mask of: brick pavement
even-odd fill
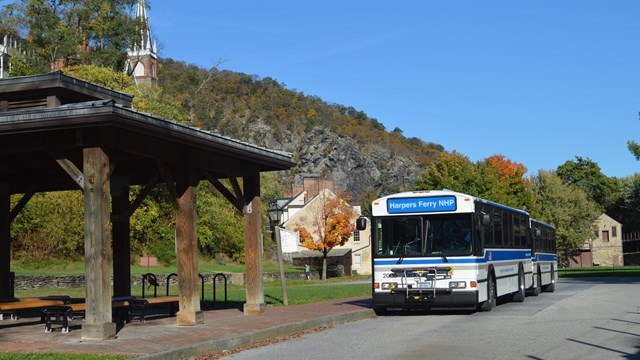
[[[116,339],[101,341],[81,341],[81,320],[73,320],[70,333],[61,333],[59,326],[51,333],[44,333],[44,324],[39,322],[39,317],[23,318],[19,320],[0,320],[0,350],[5,351],[36,352],[46,351],[80,353],[120,354],[131,356],[137,359],[179,359],[195,355],[216,352],[258,341],[269,339],[323,326],[336,325],[368,318],[374,317],[370,298],[355,298],[300,305],[268,307],[264,315],[246,316],[239,309],[213,310],[204,311],[204,324],[192,327],[177,327],[175,317],[151,317],[144,323],[135,321],[123,327],[118,333]]]

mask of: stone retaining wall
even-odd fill
[[[15,290],[26,290],[38,288],[82,288],[85,286],[84,275],[70,276],[51,276],[49,275],[35,276],[15,275]],[[245,273],[224,273],[227,279],[228,284],[245,285]],[[279,272],[275,273],[263,273],[263,281],[271,281],[280,279]],[[304,273],[300,272],[285,273],[286,279],[304,279]],[[138,275],[134,275],[131,279],[131,287],[141,286],[142,276]],[[166,286],[166,279],[169,274],[155,274],[158,282],[162,286]],[[214,273],[203,274],[205,284],[212,284]],[[172,276],[170,283],[172,285],[177,285],[177,276]],[[217,276],[216,283],[223,283],[225,279],[221,276]],[[312,277],[318,278],[316,274],[312,274]]]

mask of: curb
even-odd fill
[[[226,350],[260,341],[274,338],[287,336],[299,332],[324,326],[339,325],[357,321],[376,317],[375,312],[371,309],[362,310],[339,314],[323,316],[313,319],[275,326],[267,329],[263,329],[215,340],[178,348],[171,349],[156,353],[144,355],[135,358],[135,360],[153,360],[157,359],[168,360],[173,360],[184,359],[188,357],[219,352]]]

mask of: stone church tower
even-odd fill
[[[11,37],[5,34],[4,36],[0,36],[0,78],[8,77],[10,69],[10,59],[13,54],[18,51],[19,47],[19,42]]]
[[[142,26],[139,32],[139,38],[134,41],[132,48],[128,49],[128,60],[126,68],[126,74],[133,76],[136,84],[143,82],[149,82],[153,84],[157,84],[157,47],[155,41],[152,40],[149,23],[147,15],[147,8],[144,0],[139,0],[137,4],[136,18]]]

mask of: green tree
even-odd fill
[[[139,34],[136,30],[137,22],[131,15],[135,0],[112,0],[108,1],[94,0],[62,1],[50,0],[19,0],[5,5],[2,10],[4,31],[20,35],[24,40],[22,46],[28,58],[16,69],[12,69],[12,75],[23,75],[50,71],[58,67],[82,64],[90,64],[107,67],[117,70],[123,69],[127,58],[126,51]]]
[[[210,184],[202,182],[198,188],[197,201],[197,208],[198,214],[197,225],[198,241],[202,253],[213,258],[218,253],[222,253],[226,255],[234,261],[239,262],[244,262],[244,224],[242,214],[225,198],[217,193]]]
[[[39,261],[62,257],[68,259],[81,259],[84,254],[84,234],[83,197],[81,191],[61,191],[63,192],[43,193],[35,194],[25,206],[13,222],[11,230],[13,258],[30,262]],[[14,204],[18,201],[20,197],[11,197]]]
[[[134,95],[134,101],[140,97],[139,92],[134,84],[132,79],[121,71],[114,70],[110,68],[93,65],[80,65],[72,67],[65,68],[61,71],[67,75],[75,77],[85,81],[117,91],[128,93]]]
[[[631,153],[635,156],[636,160],[640,160],[640,146],[637,142],[633,141],[629,141],[628,144],[628,148]]]
[[[635,141],[631,140],[627,143],[629,151],[631,152],[636,159],[636,160],[640,160],[640,144],[639,144]]]
[[[531,217],[555,225],[558,245],[558,252],[561,266],[568,266],[572,257],[579,253],[579,249],[582,244],[593,236],[594,222],[601,212],[596,203],[590,200],[587,194],[581,189],[575,186],[567,184],[554,172],[540,170],[537,176],[532,176],[530,180],[533,191],[536,197],[536,202],[531,211]]]
[[[623,198],[622,204],[620,207],[621,211],[616,220],[620,221],[624,226],[624,233],[632,232],[636,232],[640,231],[640,174],[635,174],[635,175],[619,179],[621,190],[622,188]]]
[[[440,153],[435,162],[428,166],[416,184],[416,190],[431,190],[448,189],[473,195],[478,195],[480,188],[480,180],[477,166],[469,160],[469,158],[455,151],[448,153],[444,152]]]
[[[601,206],[604,211],[607,211],[614,206],[621,196],[622,193],[618,182],[613,178],[609,178],[601,172],[599,165],[590,159],[577,156],[575,161],[567,161],[558,167],[557,174],[565,183],[577,186],[586,192],[592,200]]]

